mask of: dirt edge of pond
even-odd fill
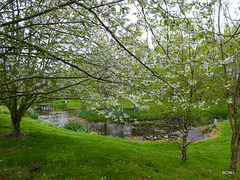
[[[220,131],[220,127],[218,126],[216,126],[213,130],[212,132],[208,133],[206,133],[207,137],[204,139],[193,142],[193,143],[197,143],[201,141],[206,141],[204,140],[212,139],[220,137],[223,137],[220,135],[215,134],[219,129]]]
[[[198,143],[198,142],[207,140],[216,138],[221,137],[223,136],[215,134],[220,128],[221,127],[217,126],[209,133],[204,133],[204,139],[194,141],[191,143]],[[137,142],[164,142],[175,141],[173,142],[181,141],[181,137],[180,136],[176,139],[168,140],[154,140],[156,141],[150,140],[142,140],[138,138],[134,138],[134,137],[129,138],[130,141]],[[204,129],[202,128],[197,128],[202,130]]]

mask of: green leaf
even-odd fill
[[[164,21],[164,25],[167,26],[168,22],[168,20],[166,18]]]
[[[204,36],[203,33],[199,33],[198,36],[201,40]]]
[[[161,52],[159,51],[161,51],[159,46],[155,48],[156,52],[159,53]]]

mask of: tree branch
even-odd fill
[[[8,22],[1,24],[0,27],[2,27],[12,24],[14,24],[27,20],[40,16],[55,10],[59,8],[61,8],[72,4],[76,2],[76,0],[71,0],[65,3],[61,4],[60,4],[54,7],[47,9],[43,11],[30,16],[25,17],[20,19],[18,19]]]

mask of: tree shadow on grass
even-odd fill
[[[26,134],[12,135],[11,133],[7,133],[5,134],[1,134],[0,137],[1,139],[8,140],[15,139],[26,138],[30,137],[30,134]]]

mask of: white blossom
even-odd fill
[[[225,64],[226,65],[233,62],[233,57],[229,57],[224,60],[220,60],[219,63],[219,64],[224,65]]]
[[[232,104],[233,101],[232,98],[229,98],[229,100],[228,98],[226,102],[229,104]]]
[[[232,85],[228,84],[223,86],[228,90],[230,89],[228,88]]]
[[[198,83],[196,82],[198,81],[193,80],[188,80],[189,84],[192,86]]]
[[[206,101],[201,101],[203,102],[199,102],[199,107],[200,107],[204,106],[205,102]]]

